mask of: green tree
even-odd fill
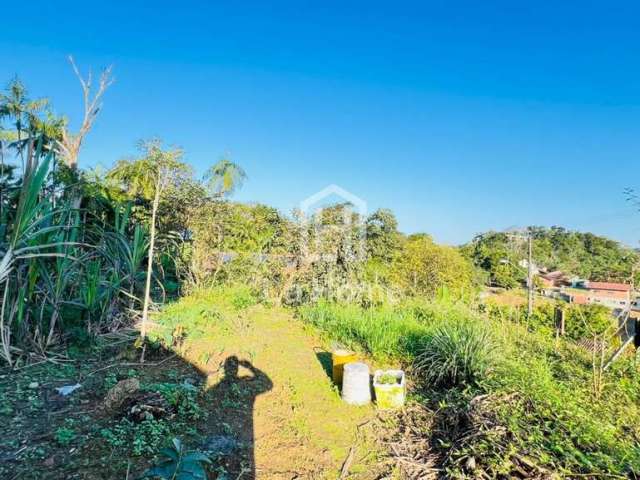
[[[388,209],[379,209],[367,217],[366,224],[366,232],[367,250],[368,258],[375,259],[384,262],[391,262],[397,257],[402,245],[402,235],[398,230],[398,223],[396,218],[392,211]]]
[[[212,166],[205,172],[204,179],[206,187],[210,195],[215,198],[221,198],[230,195],[242,186],[247,177],[245,171],[237,164],[226,158],[223,158]]]
[[[19,151],[23,163],[22,168],[24,172],[23,140],[30,134],[37,124],[38,114],[44,110],[49,104],[48,99],[40,98],[42,99],[31,100],[28,96],[28,92],[25,86],[18,78],[14,78],[9,84],[5,92],[0,94],[0,119],[5,118],[11,119],[15,128],[14,134],[9,137],[15,139],[15,144]]]
[[[556,226],[549,228],[532,226],[527,228],[533,239],[533,257],[535,265],[552,270],[561,270],[568,274],[596,281],[615,281],[628,283],[633,280],[637,282],[639,272],[637,268],[640,257],[637,252],[614,241],[591,233],[575,232]],[[524,269],[517,266],[527,255],[525,242],[520,242],[507,232],[489,232],[478,236],[471,242],[463,247],[463,253],[473,260],[474,264],[489,274],[491,284],[510,288],[523,282],[526,273]]]
[[[454,247],[438,245],[426,234],[410,235],[401,253],[393,266],[393,277],[402,290],[411,295],[421,295],[432,297],[443,287],[460,295],[473,289],[473,269],[471,263]]]
[[[161,142],[157,139],[141,143],[142,156],[136,159],[119,161],[109,173],[107,177],[117,182],[131,195],[138,196],[151,201],[150,234],[144,297],[141,325],[141,338],[145,341],[147,333],[149,308],[151,301],[151,282],[156,241],[156,223],[158,208],[163,194],[171,187],[186,181],[191,175],[191,168],[182,161],[183,153],[181,149],[163,149]]]

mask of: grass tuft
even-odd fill
[[[436,387],[448,387],[468,385],[478,385],[482,380],[486,379],[489,372],[493,369],[495,362],[495,342],[486,326],[476,321],[462,321],[458,320],[440,325],[426,335],[424,341],[423,346],[414,363],[415,369],[429,385]]]

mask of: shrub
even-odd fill
[[[613,317],[609,309],[601,305],[570,305],[566,307],[566,316],[565,321],[567,334],[571,339],[578,340],[585,338],[591,338],[595,335],[601,335],[607,332],[611,333],[616,327]]]
[[[230,300],[231,304],[235,310],[243,310],[247,308],[256,304],[257,300],[249,288],[237,288],[232,291]]]
[[[393,263],[392,276],[395,282],[407,295],[434,297],[443,287],[458,295],[468,294],[473,288],[474,271],[471,264],[457,249],[447,246],[438,245],[429,237],[425,235],[416,235],[409,238],[397,260]]]
[[[416,369],[427,383],[434,386],[445,386],[476,385],[487,375],[494,365],[495,344],[487,328],[475,321],[462,321],[458,320],[440,325],[426,337],[424,344],[414,363]]]

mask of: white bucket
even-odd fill
[[[344,368],[342,392],[342,397],[345,402],[352,405],[365,405],[371,402],[370,378],[369,368],[366,364],[359,362],[345,364]]]

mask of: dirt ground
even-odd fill
[[[192,321],[198,328],[194,334],[188,321],[182,327],[185,335],[169,350],[149,352],[145,366],[137,364],[139,352],[128,343],[56,364],[45,362],[16,371],[0,371],[0,477],[10,479],[134,479],[155,462],[155,453],[171,438],[180,437],[189,448],[220,452],[209,471],[209,479],[362,479],[387,478],[388,463],[384,448],[375,439],[374,426],[380,423],[374,406],[354,407],[344,403],[330,377],[330,357],[328,346],[321,338],[293,317],[290,311],[256,305],[209,319],[205,313],[209,307],[196,304]],[[118,380],[136,377],[146,391],[179,392],[186,383],[197,391],[190,406],[177,408],[163,420],[136,424],[124,415],[108,416],[100,409],[106,394]],[[83,386],[64,399],[54,388],[76,383]]]
[[[374,406],[354,407],[344,403],[330,377],[331,359],[321,340],[284,310],[265,309],[257,305],[236,318],[232,336],[214,328],[194,342],[186,341],[180,354],[207,375],[207,387],[215,404],[224,406],[212,419],[212,430],[224,434],[230,430],[242,439],[245,450],[242,466],[250,475],[254,470],[257,478],[281,479],[304,478],[338,478],[340,470],[353,447],[349,478],[375,478],[372,466],[376,464],[379,451],[368,435],[366,426],[376,415]]]

